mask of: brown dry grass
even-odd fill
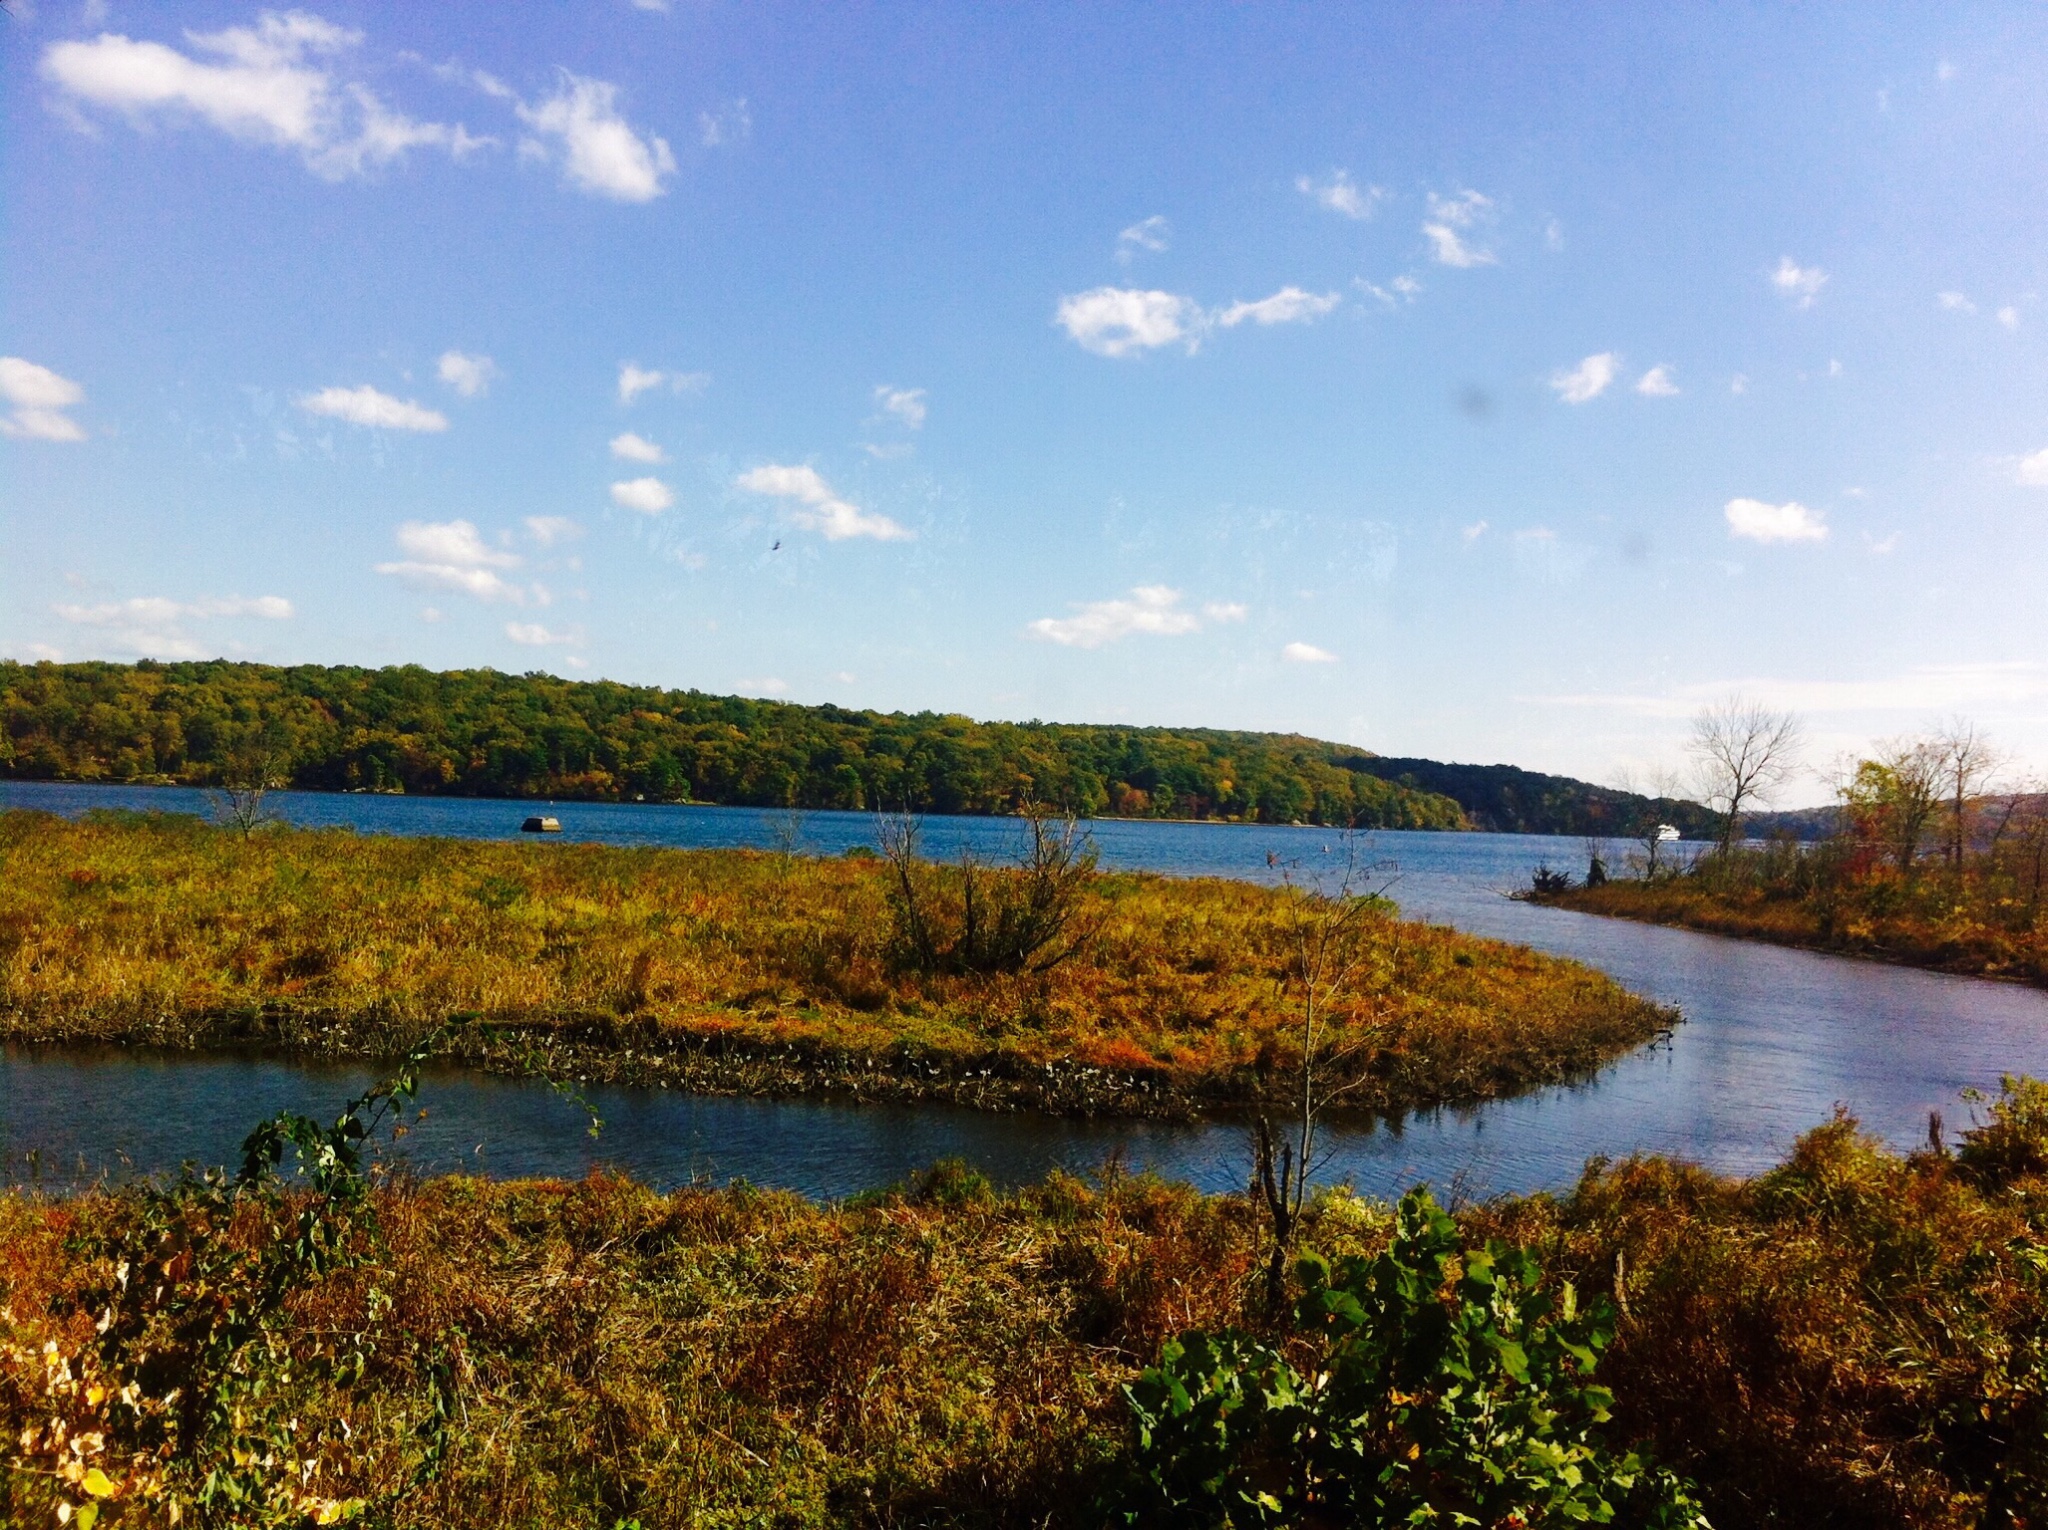
[[[983,1105],[1175,1112],[1258,1097],[1278,1086],[1295,1064],[1287,939],[1302,896],[1237,882],[1100,874],[1089,887],[1082,916],[1096,932],[1080,953],[1045,973],[930,976],[892,961],[886,870],[873,862],[714,852],[406,839],[273,829],[248,840],[183,819],[98,818],[79,823],[16,812],[0,816],[0,1029],[19,1039],[121,1041],[192,1047],[261,1039],[308,1051],[393,1055],[452,1014],[475,1013],[516,1038],[471,1044],[474,1059],[509,1067],[535,1052],[560,1071],[700,1088],[945,1096]],[[1579,964],[1385,915],[1369,921],[1360,983],[1339,1005],[1338,1044],[1359,1042],[1357,1106],[1409,1106],[1489,1097],[1585,1071],[1654,1035],[1676,1018]]]

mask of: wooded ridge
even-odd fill
[[[1706,810],[1503,766],[1443,765],[1295,735],[1207,729],[975,721],[958,715],[885,713],[494,671],[142,661],[137,664],[0,662],[0,779],[211,785],[255,768],[299,789],[949,813],[1007,813],[1032,800],[1091,816],[1311,823],[1393,829],[1480,829],[1530,833],[1628,834],[1646,817],[1674,823],[1691,835],[1708,829]]]

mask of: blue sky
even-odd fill
[[[1676,762],[1690,712],[1735,688],[1804,713],[1815,767],[1863,741],[1966,713],[2023,761],[2048,767],[2048,394],[2044,394],[2048,19],[2036,8],[798,7],[591,0],[575,7],[14,3],[0,29],[0,650],[13,657],[194,657],[529,669],[900,710],[1297,730],[1394,753],[1516,763],[1607,780]]]

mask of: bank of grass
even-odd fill
[[[189,1048],[266,1044],[310,1054],[393,1056],[454,1014],[482,1017],[457,1043],[458,1055],[487,1066],[718,1091],[947,1099],[980,1106],[1179,1115],[1258,1100],[1283,1089],[1298,1060],[1289,1032],[1297,1000],[1284,981],[1301,894],[1236,882],[1103,873],[1090,879],[1075,926],[1090,933],[1070,958],[1038,973],[931,975],[908,970],[893,951],[888,866],[872,859],[821,859],[758,853],[396,838],[270,827],[247,838],[185,817],[96,816],[80,822],[21,812],[0,815],[0,1034],[21,1041],[93,1041]],[[1480,1099],[1579,1074],[1656,1035],[1677,1018],[1582,965],[1396,918],[1389,909],[1366,925],[1358,983],[1337,1005],[1335,1034],[1358,1083],[1347,1104],[1380,1110]]]
[[[1649,879],[1617,879],[1540,894],[1536,900],[1568,909],[1952,972],[2048,985],[2048,914],[1969,880],[1962,887],[1938,868],[1908,880],[1887,867],[1839,878],[1775,874],[1772,864],[1797,852],[1739,850],[1724,867],[1703,863],[1689,873]]]
[[[293,1480],[325,1504],[369,1499],[373,1522],[416,1527],[1092,1526],[1131,1444],[1122,1388],[1170,1336],[1191,1328],[1283,1329],[1260,1299],[1260,1220],[1247,1200],[1114,1175],[995,1193],[969,1171],[943,1167],[905,1188],[834,1206],[740,1187],[661,1194],[612,1177],[574,1183],[392,1182],[374,1193],[381,1232],[358,1263],[293,1290],[265,1364],[281,1379],[245,1402],[288,1415]],[[1500,1200],[1458,1214],[1468,1240],[1500,1235],[1533,1247],[1555,1280],[1619,1304],[1617,1335],[1598,1372],[1617,1398],[1608,1434],[1694,1478],[1716,1527],[2020,1527],[2044,1524],[2048,1491],[2048,1091],[2022,1082],[1960,1146],[1894,1156],[1839,1119],[1808,1134],[1779,1169],[1743,1183],[1655,1158],[1590,1166],[1571,1194]],[[143,1401],[194,1377],[177,1369],[213,1297],[190,1291],[201,1201],[171,1215],[139,1187],[61,1200],[0,1197],[0,1519],[43,1524],[101,1462],[111,1525],[160,1524],[193,1463],[146,1453],[154,1424],[119,1399],[137,1377]],[[1304,1238],[1328,1255],[1379,1250],[1390,1232],[1385,1205],[1337,1192],[1315,1203]],[[325,1383],[315,1362],[334,1334],[368,1333],[362,1367]],[[257,1251],[269,1222],[245,1216],[204,1234]],[[425,1438],[437,1438],[438,1466],[414,1483]]]

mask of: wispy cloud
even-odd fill
[[[656,477],[646,476],[637,479],[615,482],[611,485],[610,496],[614,504],[626,509],[649,515],[657,514],[673,505],[674,497],[669,487]]]
[[[543,548],[551,547],[559,543],[579,538],[585,533],[581,524],[570,518],[559,516],[527,516],[523,521],[530,536]]]
[[[1201,307],[1189,298],[1162,291],[1103,287],[1061,299],[1054,320],[1079,346],[1095,354],[1115,358],[1182,343],[1191,351],[1198,345],[1204,317]]]
[[[444,414],[411,401],[402,401],[367,384],[353,389],[335,386],[299,398],[299,407],[312,414],[340,419],[362,427],[432,433],[446,431],[449,422]]]
[[[64,621],[103,632],[116,647],[145,656],[178,659],[205,658],[210,650],[185,628],[188,621],[221,618],[253,618],[275,621],[288,620],[296,613],[290,600],[275,595],[254,597],[202,597],[185,603],[164,597],[140,597],[95,605],[59,604],[52,608]]]
[[[711,376],[708,372],[682,372],[643,368],[635,362],[621,362],[618,380],[618,397],[621,404],[631,404],[641,394],[664,386],[678,393],[700,393],[710,384]]]
[[[1943,291],[1937,294],[1937,303],[1940,309],[1974,315],[1977,311],[1976,304],[1963,293],[1956,291]]]
[[[908,389],[896,388],[885,384],[877,387],[874,393],[875,401],[883,412],[894,417],[910,429],[920,429],[925,422],[927,415],[926,391],[922,389]]]
[[[1823,515],[1795,501],[1773,504],[1750,498],[1736,498],[1726,502],[1724,514],[1731,536],[1767,544],[1824,541],[1829,534]]]
[[[512,621],[504,625],[505,635],[517,644],[535,647],[554,646],[581,647],[585,641],[584,629],[573,627],[557,631],[539,623],[524,623]]]
[[[1248,321],[1264,326],[1311,322],[1338,307],[1342,300],[1338,293],[1317,294],[1289,285],[1260,300],[1234,302],[1210,311],[1191,298],[1166,292],[1104,287],[1061,299],[1054,320],[1079,346],[1097,355],[1119,358],[1178,344],[1193,354],[1210,328],[1233,328]]]
[[[753,123],[747,99],[743,97],[734,99],[714,111],[707,111],[699,113],[699,136],[701,144],[709,149],[745,143],[751,136]]]
[[[591,194],[627,203],[646,203],[664,194],[663,180],[677,168],[668,143],[659,136],[639,134],[618,111],[619,86],[608,82],[582,77],[563,69],[557,91],[534,106],[518,105],[518,115],[537,136],[524,142],[523,151],[550,160],[558,154],[568,183]]]
[[[610,453],[617,459],[649,464],[659,463],[666,460],[666,453],[658,444],[635,433],[628,431],[613,437],[609,444]]]
[[[447,589],[487,601],[525,602],[525,591],[504,579],[498,571],[518,567],[522,560],[516,554],[485,544],[476,526],[465,518],[440,523],[405,521],[396,531],[396,540],[407,558],[373,565],[376,572],[419,587]]]
[[[1422,226],[1422,232],[1430,242],[1434,259],[1441,264],[1457,268],[1469,268],[1497,263],[1494,253],[1469,241],[1473,231],[1493,218],[1492,200],[1474,190],[1468,189],[1452,196],[1444,196],[1432,193],[1428,199],[1429,217]]]
[[[1358,221],[1368,220],[1388,193],[1377,185],[1358,186],[1352,179],[1347,170],[1339,168],[1320,180],[1304,174],[1296,179],[1297,189],[1327,210]]]
[[[1527,699],[1557,705],[1604,708],[1647,716],[1673,718],[1689,716],[1701,706],[1737,692],[1769,706],[1803,713],[1912,712],[1943,714],[1962,708],[2022,707],[2048,699],[2048,665],[2033,661],[1986,662],[1918,665],[1894,675],[1866,680],[1818,680],[1755,676],[1687,684],[1659,694],[1591,693],[1540,696]]]
[[[499,375],[496,365],[489,356],[468,354],[452,349],[440,355],[437,370],[439,379],[464,398],[476,398],[487,392],[492,381]]]
[[[1329,664],[1338,662],[1338,655],[1306,642],[1296,641],[1285,645],[1280,655],[1286,662],[1308,664]]]
[[[1123,229],[1118,236],[1115,254],[1120,263],[1128,264],[1139,252],[1162,253],[1169,248],[1171,232],[1170,223],[1163,215],[1153,215]]]
[[[1648,397],[1675,397],[1681,392],[1674,379],[1671,366],[1659,364],[1646,371],[1635,385],[1635,392]]]
[[[1587,403],[1604,393],[1617,375],[1621,358],[1616,352],[1605,352],[1587,356],[1575,367],[1558,371],[1550,378],[1550,385],[1565,403],[1575,405]]]
[[[1337,293],[1317,295],[1295,286],[1287,286],[1261,300],[1235,302],[1213,314],[1214,321],[1219,327],[1230,328],[1248,320],[1263,326],[1279,324],[1311,322],[1340,306],[1341,298]]]
[[[159,43],[111,33],[53,44],[42,56],[42,75],[77,101],[122,113],[138,124],[150,120],[197,120],[239,141],[296,151],[312,173],[334,181],[360,176],[400,161],[414,148],[431,148],[460,159],[494,142],[457,125],[418,121],[388,106],[364,85],[339,79],[330,65],[355,49],[363,35],[304,12],[264,13],[254,25],[183,34],[190,53]]]
[[[2048,488],[2048,448],[2019,458],[2015,471],[2015,481],[2022,485],[2039,488]]]
[[[1134,588],[1127,597],[1075,605],[1072,617],[1034,619],[1026,629],[1032,636],[1065,646],[1093,649],[1132,635],[1180,636],[1199,631],[1205,622],[1243,621],[1247,609],[1235,603],[1210,603],[1199,613],[1182,608],[1183,593],[1165,585],[1147,585]]]
[[[68,443],[86,440],[86,432],[64,411],[83,402],[85,395],[82,386],[45,367],[16,356],[0,356],[0,399],[10,410],[0,421],[0,434],[13,438]]]
[[[865,537],[883,541],[912,540],[915,534],[884,515],[865,511],[838,496],[812,467],[769,464],[749,471],[739,476],[736,486],[748,492],[794,501],[797,507],[790,512],[791,519],[804,529],[815,530],[830,542]]]
[[[1770,277],[1773,287],[1797,307],[1803,309],[1811,307],[1829,280],[1828,274],[1817,266],[1800,266],[1790,255],[1783,256]]]

